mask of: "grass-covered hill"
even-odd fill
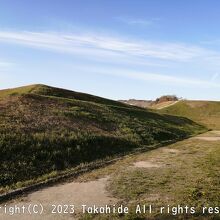
[[[163,113],[180,116],[189,118],[190,119],[200,124],[204,125],[210,129],[220,129],[220,102],[212,101],[195,101],[183,100],[164,108],[161,109],[157,112]]]
[[[145,146],[146,148],[151,145],[171,140],[176,140],[204,131],[205,128],[186,118],[159,114],[147,110],[106,99],[86,94],[51,87],[43,85],[33,85],[19,88],[0,91],[0,189],[16,187],[16,183],[39,178],[44,175],[55,171],[62,170],[73,167],[83,162],[88,162],[122,153],[128,152],[136,148]]]

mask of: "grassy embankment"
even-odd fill
[[[130,106],[114,101],[86,94],[40,85],[34,85],[13,89],[0,91],[0,191],[3,192],[13,188],[18,188],[56,175],[60,172],[69,169],[80,164],[110,157],[133,150],[140,147],[148,147],[162,142],[178,140],[205,131],[205,128],[186,118],[159,114],[136,107]]]
[[[166,107],[157,111],[160,113],[164,113],[179,116],[186,117],[198,123],[202,124],[210,129],[219,129],[220,131],[220,102],[212,101],[194,101],[182,100],[184,101],[180,101],[173,105]]]

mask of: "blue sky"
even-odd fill
[[[175,94],[180,97],[191,99],[199,99],[220,100],[220,31],[219,27],[220,13],[220,0],[196,0],[192,1],[160,0],[69,0],[40,0],[36,1],[22,0],[0,0],[0,89],[36,83],[41,83],[61,87],[114,99],[126,99],[130,98],[143,99],[153,99],[164,94]]]

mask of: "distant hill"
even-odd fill
[[[131,99],[127,100],[119,100],[119,102],[125,103],[129,105],[138,106],[138,107],[147,108],[151,106],[152,102],[151,100],[142,100]]]
[[[21,186],[24,181],[36,181],[43,176],[55,172],[73,167],[82,163],[89,162],[127,152],[139,147],[148,147],[152,145],[168,141],[174,141],[207,130],[203,127],[186,118],[155,113],[150,110],[137,107],[91,95],[38,84],[34,85],[0,91],[0,192],[13,187],[15,188]]]
[[[220,102],[212,101],[201,101],[187,100],[183,100],[179,98],[174,95],[166,95],[159,98],[158,97],[155,101],[147,100],[137,100],[133,99],[127,100],[120,100],[120,102],[127,104],[144,108],[148,108],[148,110],[156,110],[156,112],[160,113],[164,113],[172,115],[180,116],[188,118],[198,123],[202,124],[210,129],[220,129]]]
[[[174,95],[166,95],[158,98],[155,101],[151,100],[138,100],[134,99],[124,100],[119,100],[119,102],[125,103],[131,105],[140,107],[145,108],[161,108],[168,105],[178,101],[180,99]]]
[[[163,113],[169,114],[186,117],[195,121],[198,123],[202,124],[210,129],[220,129],[220,102],[212,101],[196,101],[182,100],[178,102],[171,105],[158,110],[158,112]]]

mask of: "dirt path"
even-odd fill
[[[20,214],[16,214],[12,216],[6,215],[2,213],[0,215],[0,219],[4,220],[11,219],[21,220],[30,219],[45,219],[49,220],[60,219],[77,219],[76,214],[80,212],[82,208],[81,206],[84,205],[93,206],[91,205],[102,206],[109,204],[115,204],[118,200],[110,197],[107,192],[105,188],[106,183],[109,177],[105,177],[94,181],[84,182],[74,182],[66,183],[44,189],[30,194],[22,199],[22,201],[15,201],[7,206],[15,206],[22,207],[24,204],[26,208],[30,204],[35,204],[37,205],[42,204],[45,210],[42,215],[37,214],[33,215],[26,214],[24,215]],[[74,203],[75,214],[71,214],[69,213],[64,215],[56,214],[51,213],[54,207],[52,205],[73,205]],[[68,212],[72,212],[72,206],[69,206],[68,208]],[[65,206],[64,209],[67,207]]]
[[[196,136],[195,139],[197,139],[207,141],[219,141],[220,139],[220,131],[212,131],[208,132],[208,133]]]
[[[174,105],[179,102],[179,100],[177,101],[169,101],[162,103],[160,103],[154,106],[154,108],[158,109],[159,110],[163,109],[164,108],[169,107],[173,105]]]

